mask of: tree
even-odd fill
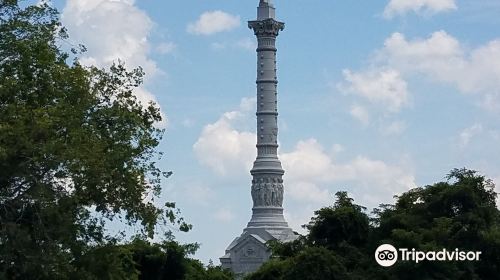
[[[412,263],[397,264],[392,271],[396,278],[405,275],[406,279],[495,279],[500,272],[500,213],[496,204],[496,196],[494,183],[475,171],[464,169],[454,169],[448,174],[446,182],[441,182],[421,188],[417,188],[398,196],[396,204],[392,206],[386,206],[378,210],[377,226],[374,230],[374,239],[386,243],[390,243],[397,247],[419,249],[424,251],[459,248],[468,251],[482,251],[482,261],[476,263],[466,262],[425,262],[417,265]],[[373,244],[373,248],[379,245]]]
[[[290,258],[280,260],[276,259],[264,264],[257,272],[248,276],[245,280],[293,280],[297,279],[312,280],[323,280],[350,279],[343,264],[341,259],[332,251],[322,247],[306,247],[296,255]]]
[[[383,205],[374,211],[373,217],[369,219],[362,206],[354,204],[344,191],[337,193],[333,206],[319,209],[306,227],[310,232],[293,242],[285,243],[274,242],[270,244],[274,259],[260,268],[257,272],[249,276],[248,280],[273,279],[338,279],[328,275],[343,275],[340,279],[467,279],[497,279],[500,274],[500,212],[496,204],[495,186],[492,181],[474,171],[465,169],[453,169],[447,177],[447,181],[411,190],[397,196],[395,205]],[[383,268],[376,263],[373,254],[378,246],[387,243],[399,248],[406,248],[427,251],[453,250],[457,248],[467,251],[481,251],[481,261],[477,262],[398,262],[390,268]]]
[[[304,226],[310,232],[305,236],[301,236],[295,241],[284,243],[275,241],[268,243],[272,251],[274,260],[265,265],[254,274],[250,275],[248,280],[276,279],[365,279],[361,277],[357,278],[356,272],[363,269],[366,265],[367,260],[366,247],[369,237],[369,218],[364,212],[364,207],[354,204],[352,199],[348,197],[347,192],[337,192],[334,205],[315,211],[315,215],[308,224]]]
[[[104,252],[117,241],[104,233],[104,218],[113,219],[122,217],[126,223],[142,225],[142,235],[152,237],[157,223],[178,222],[182,230],[188,230],[190,226],[176,216],[175,204],[169,203],[160,208],[143,197],[159,195],[161,179],[169,176],[171,172],[162,172],[155,163],[160,155],[155,149],[164,133],[154,125],[161,120],[159,108],[153,103],[141,104],[132,92],[142,83],[143,71],[139,68],[128,72],[122,63],[107,70],[81,66],[78,61],[78,49],[71,55],[63,51],[59,45],[68,39],[65,29],[60,24],[57,11],[45,4],[23,7],[15,1],[0,1],[0,257],[0,278],[51,279],[75,279],[76,275],[85,275],[89,278],[97,278],[82,270],[77,264],[82,262],[86,254]]]
[[[316,211],[314,216],[306,227],[309,231],[308,240],[313,244],[323,246],[331,249],[338,248],[343,242],[354,246],[361,246],[365,244],[368,239],[369,227],[369,217],[363,212],[366,208],[352,203],[353,199],[348,197],[347,192],[336,192],[336,203],[331,207],[326,207]]]
[[[291,264],[291,258],[288,258],[280,260],[276,259],[272,259],[265,263],[255,272],[246,276],[244,279],[247,280],[284,280],[284,276],[286,272],[289,268]]]
[[[110,245],[103,247],[95,248],[85,254],[78,264],[78,267],[84,267],[88,275],[98,275],[98,279],[127,279],[150,280],[231,280],[235,278],[232,273],[212,264],[205,266],[198,260],[193,259],[189,257],[199,248],[198,244],[180,244],[170,235],[163,241],[159,243],[153,243],[146,241],[140,236],[135,237],[132,241],[125,244],[117,245]]]
[[[220,266],[216,266],[210,261],[209,266],[204,266],[200,261],[196,260],[190,259],[188,269],[184,279],[189,280],[231,280],[235,279],[235,275],[231,271],[224,269]]]

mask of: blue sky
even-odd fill
[[[314,210],[333,202],[332,194],[340,190],[347,190],[356,202],[371,209],[381,203],[393,202],[392,196],[414,187],[441,181],[452,168],[466,167],[477,170],[500,182],[500,24],[500,1],[496,0],[334,0],[275,0],[278,18],[287,25],[278,38],[279,120],[280,157],[285,169],[285,211],[288,222],[297,231],[312,215]],[[251,215],[250,166],[255,157],[255,41],[252,31],[246,27],[246,21],[255,19],[258,0],[185,0],[181,1],[125,0],[63,0],[51,2],[61,11],[64,24],[68,27],[73,42],[86,44],[88,51],[81,60],[85,63],[106,67],[118,59],[124,60],[130,68],[142,65],[148,75],[143,86],[136,92],[141,100],[153,99],[159,103],[166,120],[162,125],[167,131],[159,149],[166,154],[160,166],[175,173],[164,184],[162,199],[176,202],[195,229],[186,234],[176,232],[178,239],[184,242],[201,242],[197,257],[204,261],[222,256],[227,245],[242,232]]]

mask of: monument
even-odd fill
[[[250,172],[253,177],[251,189],[251,194],[253,202],[252,217],[241,236],[237,237],[228,247],[224,256],[220,260],[223,268],[229,269],[240,276],[257,270],[271,256],[266,244],[270,240],[278,240],[284,242],[295,240],[297,236],[288,225],[283,215],[283,195],[284,191],[283,180],[284,171],[278,158],[277,152],[278,146],[277,103],[276,44],[276,39],[280,31],[284,30],[284,23],[275,20],[275,8],[271,0],[260,0],[257,20],[248,22],[249,28],[253,29],[258,41],[257,58],[257,157]]]

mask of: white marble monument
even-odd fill
[[[275,20],[275,8],[271,0],[260,0],[257,19],[248,23],[249,28],[253,29],[258,41],[257,56],[257,152],[257,157],[250,172],[253,177],[251,189],[251,194],[253,202],[252,217],[241,236],[237,237],[228,247],[224,256],[220,258],[222,266],[231,270],[239,276],[255,271],[271,256],[265,243],[270,240],[279,240],[285,242],[294,240],[298,237],[288,225],[284,218],[282,209],[284,189],[282,176],[284,172],[277,154],[278,143],[277,139],[278,133],[277,119],[278,115],[277,104],[276,44],[276,39],[280,31],[284,30],[284,23]]]

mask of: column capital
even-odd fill
[[[275,19],[269,18],[270,19],[251,21],[248,22],[248,26],[249,28],[254,30],[254,34],[259,37],[260,36],[270,36],[274,37],[278,36],[279,32],[280,31],[284,30],[285,24],[282,22],[276,21]]]

